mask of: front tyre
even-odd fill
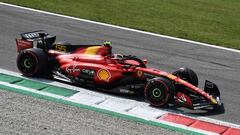
[[[173,72],[173,76],[174,75],[188,82],[197,87],[198,85],[198,79],[197,75],[192,69],[188,68],[181,68],[177,70],[178,71]]]
[[[174,87],[173,82],[167,79],[162,77],[157,77],[159,78],[154,78],[150,80],[147,84],[144,92],[145,98],[152,106],[159,107],[163,107],[167,105],[169,103],[173,101],[174,97],[174,91],[175,91]]]
[[[38,76],[44,73],[44,70],[47,70],[48,60],[47,54],[41,49],[37,48],[29,48],[31,49],[27,49],[20,52],[17,58],[17,66],[20,72],[25,76]]]

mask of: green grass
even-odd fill
[[[240,0],[0,0],[3,2],[11,3],[19,5],[63,14],[101,22],[123,26],[166,35],[208,43],[233,48],[240,49]]]

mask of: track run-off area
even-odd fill
[[[155,119],[162,124],[172,125],[186,131],[204,133],[210,134],[209,132],[194,128],[194,122],[199,121],[209,121],[225,127],[220,127],[221,131],[217,129],[218,133],[230,132],[228,127],[239,128],[240,118],[238,117],[240,109],[239,99],[240,77],[240,54],[238,50],[227,49],[199,43],[146,33],[124,28],[101,24],[89,21],[67,17],[28,10],[7,5],[0,5],[1,29],[0,60],[1,64],[0,68],[6,69],[12,71],[17,72],[16,63],[16,58],[17,54],[14,39],[19,36],[18,34],[22,32],[37,30],[41,29],[45,30],[54,35],[57,35],[57,41],[64,40],[77,44],[86,44],[101,43],[105,40],[113,41],[113,48],[115,52],[120,52],[126,54],[133,54],[148,59],[148,66],[162,69],[171,72],[180,67],[189,67],[195,70],[199,76],[200,82],[203,86],[204,79],[211,80],[217,84],[220,90],[225,109],[223,112],[204,112],[188,110],[180,108],[158,109],[150,107],[143,100],[130,99],[115,95],[110,95],[100,92],[81,90],[87,93],[92,93],[96,94],[95,96],[83,95],[75,91],[67,90],[63,88],[64,86],[71,87],[66,84],[61,86],[57,92],[55,86],[51,86],[50,88],[46,88],[40,85],[33,88],[28,89],[28,85],[34,85],[27,83],[15,81],[21,85],[17,85],[19,89],[23,89],[34,90],[41,89],[38,94],[46,94],[51,97],[57,95],[61,99],[71,102],[79,102],[87,106],[96,105],[100,105],[102,109],[107,110],[109,109],[124,117],[133,117],[136,121],[145,123],[151,121],[150,124],[154,125]],[[173,114],[186,115],[194,119],[190,126],[175,124],[164,121],[162,116],[166,115],[170,112]],[[7,86],[10,85],[16,87],[16,84],[10,82],[1,81],[1,85]],[[15,75],[18,73],[9,72],[9,74]],[[108,98],[103,98],[98,95],[103,95]],[[114,97],[114,100],[108,100],[110,97]],[[126,114],[122,110],[129,112],[131,114]],[[4,76],[5,70],[1,70]],[[144,116],[147,114],[152,114],[149,116]],[[73,89],[79,89],[73,86]],[[134,102],[132,105],[128,102]],[[118,101],[114,102],[115,98]],[[126,106],[126,101],[129,103]],[[115,110],[110,107],[115,107]],[[193,119],[186,119],[190,121]]]

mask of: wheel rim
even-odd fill
[[[32,54],[28,54],[21,57],[23,58],[20,58],[20,68],[22,72],[27,73],[31,73],[35,71],[36,66],[36,62],[34,56],[30,55]]]
[[[26,58],[23,62],[24,67],[28,69],[32,67],[33,66],[33,62],[32,59],[27,58],[27,60]]]
[[[153,95],[153,97],[158,98],[160,97],[162,93],[160,89],[156,88],[155,88],[152,93]]]
[[[160,86],[153,88],[151,92],[150,93],[150,98],[154,101],[159,101],[163,100],[164,96],[164,90],[163,92],[164,88],[164,87],[160,85]]]
[[[158,78],[154,78],[148,82],[146,86],[144,91],[144,95],[146,99],[152,106],[159,107],[163,107],[167,105],[172,101],[173,101],[174,97],[174,87],[171,80],[166,78],[160,77]]]

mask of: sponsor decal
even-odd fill
[[[17,46],[17,50],[18,52],[24,49],[31,48],[33,47],[33,42],[32,41],[28,41],[20,39],[16,39]]]
[[[173,80],[175,80],[177,77],[171,74],[168,74],[167,77]]]
[[[95,75],[95,71],[90,69],[82,69],[81,72],[82,74],[87,75],[91,77],[93,77]]]
[[[142,77],[143,75],[143,71],[137,71],[137,73],[138,77]]]
[[[28,45],[26,46],[32,45],[32,41],[28,41],[19,39],[17,39],[17,43],[20,45]]]
[[[132,94],[135,92],[125,89],[120,89],[120,93],[125,93],[128,94],[126,93]]]
[[[82,70],[78,69],[80,68],[76,66],[78,65],[74,64],[72,65],[68,65],[66,68],[66,72],[70,73],[79,72]]]
[[[187,95],[183,93],[179,92],[177,93],[178,101],[185,104],[192,105],[192,102],[191,98]]]
[[[184,102],[188,101],[187,100],[184,95],[183,93],[179,98],[180,99]]]
[[[35,38],[39,37],[39,34],[37,33],[27,33],[23,35],[27,38]]]
[[[187,82],[186,81],[181,79],[180,77],[178,80],[180,84],[186,84]]]
[[[213,83],[206,81],[205,85],[206,87],[211,89],[215,87],[214,86]]]
[[[111,77],[111,75],[109,71],[105,69],[100,69],[99,71],[98,69],[97,75],[99,79],[99,80],[103,80],[104,81],[109,82],[109,80]]]
[[[57,44],[56,43],[55,48],[56,51],[67,52],[67,47],[64,45]]]

